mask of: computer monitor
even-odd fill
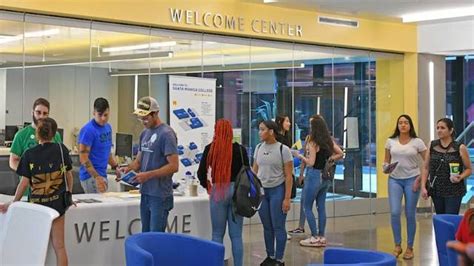
[[[7,125],[5,128],[5,141],[13,141],[14,137],[18,130],[18,128],[15,124],[15,126],[11,125]]]
[[[132,157],[132,149],[133,135],[129,134],[121,133],[116,133],[116,147],[115,154],[116,156],[133,158]]]
[[[62,142],[64,142],[64,129],[62,128],[58,128],[57,131],[59,134]]]

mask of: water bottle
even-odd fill
[[[188,185],[192,184],[193,178],[194,178],[191,172],[189,171],[188,171],[185,173],[186,185]]]

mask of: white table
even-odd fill
[[[10,148],[8,147],[0,146],[0,156],[9,156],[10,154]]]
[[[125,265],[124,241],[127,236],[141,232],[140,211],[139,212],[140,195],[133,195],[126,192],[118,193],[116,191],[103,194],[78,194],[73,196],[75,200],[80,199],[95,199],[102,202],[96,203],[78,203],[77,207],[71,207],[66,214],[65,237],[66,248],[69,260],[69,265]],[[184,233],[206,239],[211,239],[211,226],[208,195],[203,195],[198,197],[174,196],[174,207],[169,215],[167,232]],[[51,243],[48,252],[46,265],[57,265]],[[230,241],[226,238],[226,258],[229,258],[231,252]],[[5,202],[12,197],[0,195],[0,202]]]

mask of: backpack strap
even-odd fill
[[[283,146],[284,145],[280,143],[280,151],[281,159],[283,170],[284,172],[284,162],[282,152]]]
[[[262,143],[260,143],[256,146],[255,151],[255,161],[257,161],[258,152]]]
[[[239,143],[238,145],[239,151],[242,165],[244,165],[243,155],[242,152],[242,148],[243,148]]]

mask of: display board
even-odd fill
[[[216,116],[216,79],[212,79],[180,76],[169,76],[169,102],[170,126],[175,130],[178,140],[178,148],[180,165],[178,173],[174,175],[174,180],[184,177],[186,172],[190,172],[195,175],[203,153],[204,147],[212,141]]]

